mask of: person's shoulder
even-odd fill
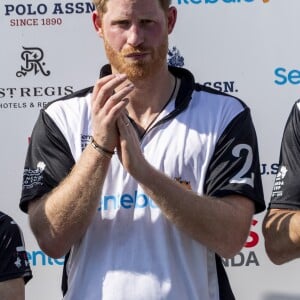
[[[204,85],[200,83],[196,83],[195,91],[205,93],[212,97],[210,98],[218,99],[221,101],[225,101],[235,103],[243,107],[243,108],[247,108],[248,107],[246,103],[240,98],[232,94],[227,93],[213,88],[209,86]]]
[[[299,124],[300,122],[300,99],[297,99],[293,104],[290,110],[289,116],[287,120],[287,124],[290,123],[295,123]]]
[[[189,70],[183,67],[169,66],[169,69],[172,74],[177,77],[181,80],[181,84],[180,89],[178,95],[179,98],[187,98],[191,97],[195,100],[202,100],[207,104],[209,103],[213,105],[220,104],[227,106],[233,106],[238,107],[243,110],[249,107],[238,97],[234,95],[220,91],[209,86],[207,86],[196,81],[193,73]]]
[[[234,95],[220,91],[209,86],[204,85],[200,83],[195,83],[195,90],[193,98],[194,98],[194,103],[199,106],[199,109],[203,110],[205,107],[211,111],[218,112],[223,115],[228,115],[235,116],[243,112],[245,114],[251,114],[251,111],[248,105],[242,100],[238,97]]]
[[[12,216],[11,218],[8,214],[7,214],[1,211],[0,212],[0,226],[2,226],[4,224],[8,224],[12,222],[13,222]]]
[[[6,233],[14,234],[20,231],[18,224],[15,221],[11,216],[5,213],[1,212],[0,213],[0,234],[8,234]]]
[[[300,98],[298,99],[294,102],[294,103],[292,107],[292,110],[296,110],[299,114],[300,112]]]

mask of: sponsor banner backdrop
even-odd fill
[[[35,300],[39,299],[50,300],[61,298],[60,287],[63,259],[52,259],[40,250],[31,232],[26,215],[18,209],[24,161],[29,138],[40,109],[48,102],[82,88],[93,85],[98,76],[100,66],[106,62],[102,44],[94,30],[91,17],[93,9],[91,2],[61,1],[37,1],[3,0],[0,5],[0,36],[1,40],[0,73],[0,137],[2,141],[1,158],[2,173],[0,182],[1,192],[1,210],[12,215],[22,228],[34,276],[26,288],[26,299]],[[238,96],[250,106],[257,131],[260,149],[261,166],[266,202],[269,202],[273,181],[278,168],[279,149],[284,126],[293,103],[299,98],[300,74],[299,48],[300,42],[297,23],[300,7],[300,0],[173,0],[173,4],[178,8],[178,19],[176,28],[170,37],[168,59],[170,64],[186,67],[192,71],[199,82],[225,92]],[[264,212],[254,217],[248,240],[240,253],[231,259],[223,260],[237,298],[245,300],[295,300],[300,298],[300,291],[298,281],[300,270],[298,261],[291,262],[283,266],[275,266],[270,262],[265,254],[261,229]]]

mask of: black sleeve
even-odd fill
[[[299,182],[300,170],[300,113],[300,99],[294,104],[287,121],[282,138],[279,162],[279,170],[275,179],[270,203],[269,204],[269,208],[300,209],[300,186]]]
[[[205,193],[208,195],[221,197],[233,194],[242,195],[252,200],[255,204],[255,212],[258,213],[264,210],[265,205],[260,170],[260,165],[256,133],[253,124],[249,108],[245,108],[245,110],[236,116],[229,124],[222,134],[217,143],[206,177]]]
[[[42,110],[32,132],[25,162],[22,187],[22,193],[20,203],[20,209],[27,213],[28,201],[38,198],[47,193],[57,186],[59,182],[68,175],[75,162],[68,144],[66,140],[57,126],[44,110]]]
[[[18,278],[23,278],[26,284],[32,277],[32,274],[25,247],[23,236],[21,231],[17,224],[8,216],[0,212],[0,282]]]

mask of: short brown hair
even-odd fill
[[[109,0],[92,0],[97,10],[102,14],[104,14],[107,10],[106,5]],[[169,7],[171,4],[171,0],[158,0],[161,6],[164,11],[167,11]]]

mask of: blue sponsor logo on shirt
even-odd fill
[[[138,191],[135,191],[134,194],[125,193],[120,195],[106,195],[101,198],[101,201],[99,205],[98,210],[99,211],[115,210],[121,208],[125,209],[144,208],[148,207],[153,208],[158,208],[157,206],[151,198],[147,195],[143,193],[138,193]]]

